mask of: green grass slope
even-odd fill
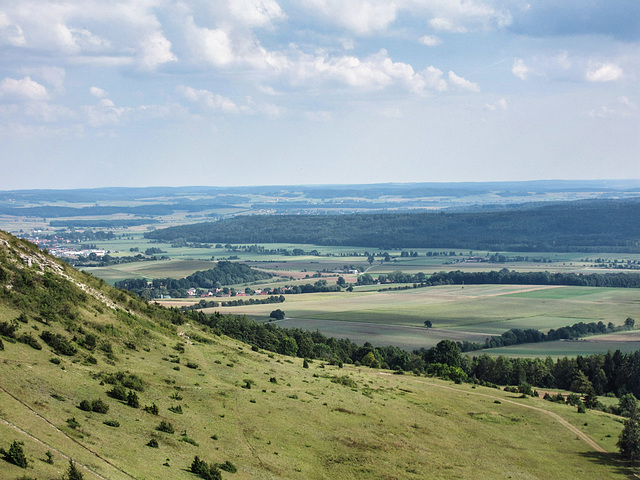
[[[232,463],[237,472],[221,471],[224,479],[363,479],[536,478],[627,478],[631,473],[617,460],[615,443],[622,428],[619,418],[597,411],[578,414],[575,409],[497,390],[352,366],[341,368],[314,361],[305,369],[301,360],[252,349],[240,342],[212,334],[198,325],[172,325],[167,312],[116,291],[103,282],[73,270],[6,234],[0,234],[0,326],[4,327],[0,355],[0,446],[7,451],[12,441],[20,441],[29,462],[26,470],[0,459],[0,478],[61,479],[72,457],[86,479],[197,479],[189,468],[195,456],[214,464]],[[106,413],[82,410],[79,405],[100,399],[109,406]],[[173,434],[158,430],[162,422],[173,425]],[[138,398],[138,406],[128,405],[126,396]],[[53,463],[47,463],[47,451],[52,455]]]

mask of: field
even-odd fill
[[[640,310],[640,292],[636,289],[611,289],[607,288],[498,285],[470,285],[463,288],[459,286],[445,286],[385,292],[361,291],[320,294],[287,295],[285,303],[277,306],[285,311],[287,318],[277,323],[282,326],[318,330],[325,335],[346,338],[362,343],[369,342],[376,346],[395,345],[411,350],[434,345],[445,338],[461,341],[483,342],[488,335],[499,335],[511,328],[534,328],[544,332],[580,322],[598,322],[623,324],[626,318],[636,316]],[[549,342],[535,346],[536,356],[557,356],[605,352],[621,341],[621,337],[603,336],[604,341],[592,342],[564,342],[556,348]],[[275,306],[271,304],[204,309],[208,314],[217,311],[224,313],[245,314],[264,322]],[[640,348],[640,338],[625,338],[624,348],[628,351]],[[171,306],[190,305],[194,300],[168,300],[159,302]],[[432,321],[433,328],[428,329],[423,326],[426,320]],[[506,355],[508,350],[498,349]]]

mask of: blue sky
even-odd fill
[[[445,0],[210,0],[204,1],[0,0],[0,167],[0,189],[169,185],[238,185],[625,178],[640,178],[640,0],[595,1]]]

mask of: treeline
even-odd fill
[[[183,306],[179,308],[182,310],[197,310],[206,308],[229,307],[249,305],[266,304],[282,303],[285,301],[285,297],[281,295],[280,296],[272,295],[265,298],[259,298],[239,299],[217,302],[219,301],[213,301],[201,300],[197,303],[189,306]]]
[[[217,289],[225,285],[248,283],[272,278],[272,274],[255,270],[244,264],[220,260],[214,268],[202,271],[198,271],[182,279],[165,278],[161,279],[155,279],[149,282],[145,279],[126,279],[115,283],[115,287],[131,291],[146,298],[151,294],[151,298],[156,298],[162,295],[169,295],[173,297],[181,297],[186,296],[186,291],[191,288],[200,289]]]
[[[304,216],[306,215],[240,216],[215,222],[172,227],[145,233],[145,237],[170,242],[181,237],[189,242],[210,243],[289,243],[327,245],[379,246],[384,249],[402,248],[450,247],[499,251],[600,251],[604,248],[611,251],[640,252],[640,199],[619,200],[588,200],[550,204],[527,205],[518,209],[471,213],[406,213]]]
[[[519,272],[503,269],[499,271],[479,272],[468,272],[456,271],[435,273],[429,277],[427,285],[439,285],[504,284],[581,286],[627,288],[640,288],[640,275],[624,273],[588,274],[562,273],[538,272]],[[416,278],[413,282],[419,282],[419,278]]]
[[[375,347],[368,343],[361,346],[347,339],[337,339],[325,336],[318,331],[312,332],[295,328],[283,328],[271,323],[258,323],[243,316],[223,315],[217,312],[210,316],[198,311],[188,312],[188,320],[206,325],[216,334],[223,334],[242,341],[255,348],[303,358],[324,360],[335,364],[348,363],[373,367],[435,375],[457,381],[466,381],[491,385],[515,385],[528,384],[541,388],[553,388],[585,393],[592,389],[598,395],[612,393],[618,396],[631,392],[640,399],[640,350],[632,353],[623,353],[618,350],[612,353],[553,360],[549,357],[545,359],[509,358],[501,356],[496,358],[484,354],[473,358],[463,354],[455,342],[448,340],[440,341],[435,347],[408,352],[398,347]],[[174,310],[177,318],[181,318],[179,310]]]
[[[429,276],[421,272],[414,274],[405,273],[398,271],[379,275],[377,279],[367,273],[358,277],[357,281],[358,285],[384,284],[391,283],[411,283],[422,287],[446,285],[474,285],[497,284],[530,285],[586,286],[595,287],[640,288],[640,274],[619,273],[589,274],[538,272],[515,272],[505,268],[499,271],[469,272],[455,271],[435,273]]]
[[[337,284],[329,285],[326,280],[319,280],[312,284],[308,283],[303,285],[298,285],[279,287],[273,288],[272,293],[277,294],[290,294],[313,293],[318,293],[337,292],[341,291],[341,286]]]
[[[523,329],[513,328],[505,332],[499,336],[492,336],[487,338],[484,344],[466,341],[457,343],[462,352],[474,351],[482,349],[503,347],[522,344],[537,343],[550,341],[567,340],[581,338],[586,336],[606,334],[631,330],[635,327],[635,320],[632,318],[626,318],[624,326],[615,326],[611,321],[606,325],[601,321],[588,323],[580,322],[567,326],[556,329],[551,329],[545,334],[535,329]]]
[[[128,256],[115,257],[107,254],[100,256],[93,253],[87,256],[79,255],[77,259],[73,259],[68,257],[64,257],[63,260],[71,264],[75,267],[87,266],[92,267],[99,267],[138,262],[147,261],[167,260],[170,257],[164,256],[158,257],[154,255],[149,256],[140,254]]]
[[[121,219],[99,220],[53,220],[49,222],[49,226],[56,228],[122,228],[136,226],[159,223],[159,221],[155,219],[141,219]]]

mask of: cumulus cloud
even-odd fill
[[[449,71],[448,75],[450,83],[460,89],[475,92],[479,92],[480,88],[478,84],[465,79],[457,75],[453,71]]]
[[[171,52],[171,42],[168,41],[161,32],[157,31],[156,32],[152,32],[140,42],[139,57],[142,68],[152,70],[165,63],[177,61],[177,57]]]
[[[40,78],[45,82],[54,87],[56,92],[64,92],[64,84],[66,76],[66,72],[64,68],[51,66],[39,66],[37,67],[24,67],[20,69],[20,73]]]
[[[465,27],[461,25],[457,24],[450,20],[446,18],[438,17],[430,19],[429,23],[435,30],[454,33],[463,33],[467,31]]]
[[[234,0],[229,3],[230,13],[237,19],[246,25],[262,27],[271,25],[275,21],[283,20],[287,17],[277,2],[273,0]]]
[[[617,65],[613,63],[604,63],[590,62],[585,75],[586,79],[591,82],[607,82],[619,80],[623,77],[623,70]]]
[[[197,90],[191,87],[182,85],[177,88],[178,93],[191,102],[198,104],[207,109],[229,113],[237,113],[239,110],[238,106],[228,98],[214,94],[207,90]]]
[[[90,94],[95,97],[99,98],[103,98],[107,96],[107,92],[104,90],[98,87],[94,86],[90,87]]]
[[[216,66],[225,66],[231,63],[235,60],[235,56],[230,39],[226,31],[219,29],[212,29],[196,25],[193,17],[188,17],[185,33],[192,52],[195,57],[206,61]]]
[[[13,100],[25,100],[38,101],[47,100],[49,96],[45,87],[30,78],[30,76],[26,76],[21,79],[5,78],[0,84],[0,98],[4,97]]]
[[[15,46],[23,46],[26,42],[23,30],[20,26],[12,22],[4,12],[0,11],[0,44]]]
[[[527,79],[531,72],[530,68],[526,65],[523,59],[515,58],[512,68],[512,74],[519,78],[523,80]]]
[[[398,7],[397,2],[386,0],[351,0],[346,2],[342,0],[307,0],[304,4],[305,7],[315,12],[331,22],[342,26],[359,34],[368,34],[378,31],[385,30],[396,18]]]
[[[436,36],[430,35],[424,35],[426,36],[422,36],[419,40],[422,44],[427,46],[432,47],[440,45],[442,42],[440,38]]]

